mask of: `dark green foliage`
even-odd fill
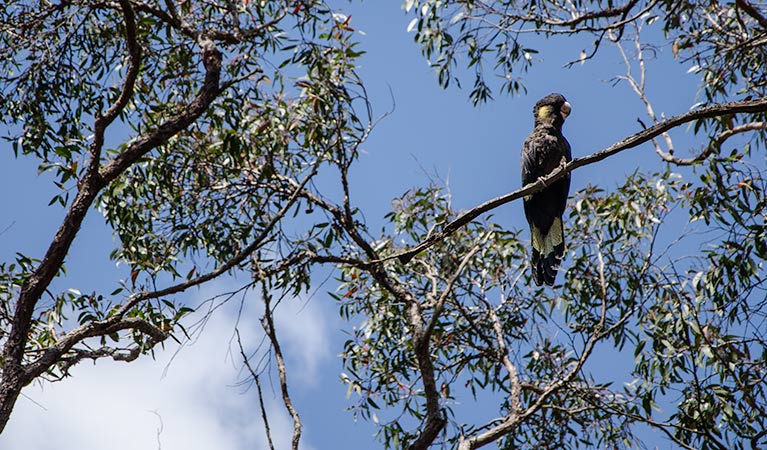
[[[102,172],[144,140],[157,139],[157,144],[102,189],[95,203],[118,240],[111,257],[128,269],[112,293],[51,292],[51,302],[41,302],[27,341],[27,362],[33,363],[40,352],[60,342],[73,325],[107,322],[111,314],[144,320],[163,332],[177,330],[177,321],[195,305],[180,304],[173,295],[154,295],[154,291],[199,284],[209,275],[239,269],[270,273],[273,288],[296,292],[305,291],[309,282],[308,254],[302,253],[314,218],[298,186],[303,183],[313,192],[312,178],[323,173],[333,176],[357,157],[357,147],[369,131],[370,111],[353,61],[361,55],[349,25],[321,2],[305,2],[299,9],[279,2],[195,3],[132,3],[132,11],[124,11],[126,2],[85,4],[77,1],[42,6],[37,2],[15,2],[0,13],[0,118],[16,156],[37,158],[41,171],[53,171],[61,193],[50,201],[70,209],[87,173]],[[207,38],[222,54],[219,94],[198,119],[170,136],[152,137],[192,109],[210,73],[201,51]],[[22,263],[3,265],[4,288],[0,297],[4,309],[13,310],[20,288],[40,263],[20,255]],[[94,138],[95,124],[125,91],[128,98],[101,141]],[[150,351],[138,329],[109,334],[118,347]],[[58,377],[83,354],[76,347],[48,372]],[[10,329],[13,314],[0,316],[0,329]],[[335,239],[325,239],[322,245],[332,246]],[[136,68],[135,84],[127,82]],[[91,352],[89,358],[109,355]]]
[[[705,246],[701,253],[684,254],[689,235],[706,231],[703,222],[693,220],[684,228],[668,226],[669,216],[716,186],[687,184],[678,174],[668,172],[651,176],[635,173],[613,191],[589,187],[573,196],[567,233],[570,237],[564,283],[556,290],[534,289],[524,266],[526,244],[516,232],[505,231],[492,222],[474,222],[405,267],[391,267],[398,280],[419,302],[426,324],[440,307],[430,343],[436,378],[448,394],[439,401],[449,423],[441,438],[449,448],[466,435],[481,432],[481,424],[461,413],[461,406],[481,401],[483,411],[524,416],[504,439],[504,448],[629,448],[641,442],[636,430],[640,422],[663,429],[679,443],[695,448],[746,448],[764,425],[764,375],[767,365],[764,354],[763,258],[747,252],[757,244],[744,244],[740,254],[728,242],[735,234],[756,232],[754,220]],[[407,302],[400,302],[358,268],[344,268],[337,297],[343,316],[357,324],[345,346],[344,356],[349,394],[356,393],[355,413],[381,425],[379,438],[390,448],[414,440],[425,411],[424,391],[412,342]],[[435,187],[412,191],[397,201],[389,217],[393,225],[380,242],[418,241],[455,215],[444,192]],[[634,354],[634,359],[616,358],[606,384],[589,359],[613,358],[622,353]],[[521,409],[513,412],[509,403],[515,383],[503,363],[506,354],[518,372]],[[592,341],[604,356],[590,354]],[[550,389],[544,402],[538,400]]]
[[[532,288],[525,235],[488,217],[467,224],[403,266],[395,255],[429,237],[458,216],[444,188],[414,188],[395,200],[380,236],[371,236],[361,210],[350,201],[349,170],[371,128],[371,109],[355,70],[360,55],[349,20],[320,2],[179,2],[178,12],[164,9],[174,2],[15,2],[0,11],[0,120],[16,157],[35,158],[62,192],[50,199],[76,217],[98,207],[118,240],[112,256],[126,271],[108,292],[84,292],[43,284],[45,294],[20,302],[46,261],[17,253],[0,262],[0,343],[4,345],[0,391],[13,394],[0,399],[0,430],[23,386],[41,375],[57,380],[82,359],[136,359],[169,336],[185,334],[181,321],[193,308],[174,294],[229,272],[242,271],[262,285],[266,297],[305,293],[319,264],[336,265],[339,287],[332,294],[349,326],[342,354],[348,394],[355,416],[375,423],[385,447],[473,448],[495,442],[502,448],[642,448],[645,427],[655,428],[676,447],[701,449],[758,449],[767,443],[767,353],[765,283],[767,182],[764,173],[764,113],[726,114],[692,123],[691,137],[700,141],[694,168],[639,168],[616,186],[589,186],[569,198],[566,221],[567,246],[560,286]],[[591,56],[606,39],[622,40],[626,25],[660,21],[675,58],[696,63],[706,103],[764,94],[765,19],[760,7],[747,2],[544,2],[407,0],[415,37],[445,88],[463,78],[464,63],[475,83],[469,97],[476,103],[491,99],[496,78],[502,93],[524,93],[519,75],[530,69],[546,39],[583,34],[595,42]],[[113,178],[99,178],[149,136],[156,140]],[[199,114],[188,116],[204,92],[214,96]],[[52,273],[63,280],[69,241]],[[157,135],[181,118],[192,119],[170,135]],[[113,126],[101,120],[118,105]],[[83,211],[74,211],[82,198],[89,199]]]

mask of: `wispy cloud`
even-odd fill
[[[19,401],[5,431],[0,437],[0,448],[10,450],[52,450],[79,449],[142,450],[203,449],[232,450],[244,448],[267,448],[254,389],[246,390],[236,384],[246,376],[241,370],[238,351],[233,336],[237,315],[236,304],[215,311],[196,340],[175,353],[178,347],[174,342],[156,352],[156,360],[146,357],[128,364],[104,360],[95,365],[84,363],[71,370],[73,377],[58,383],[29,387]],[[299,299],[284,299],[274,318],[288,361],[292,386],[313,385],[318,365],[332,355],[328,334],[327,314],[313,302],[306,304]],[[275,378],[266,382],[265,395],[273,437],[278,448],[288,448],[293,425],[270,384],[277,382]],[[247,311],[238,321],[247,351],[254,349],[264,334],[258,321],[262,307],[259,299],[252,294],[246,299]],[[302,448],[311,447],[304,437]]]

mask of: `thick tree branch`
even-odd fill
[[[205,81],[200,91],[194,100],[178,114],[169,119],[153,131],[139,138],[130,145],[128,149],[98,171],[89,169],[84,176],[79,190],[74,200],[39,266],[22,286],[16,304],[13,323],[3,350],[3,377],[0,386],[0,432],[3,430],[22,387],[31,380],[22,365],[23,357],[34,308],[37,302],[63,264],[64,259],[83,221],[100,190],[121,174],[141,157],[193,123],[210,105],[220,92],[219,84],[221,67],[221,54],[211,41],[201,38],[199,43],[202,49],[203,62],[206,70]],[[115,110],[119,112],[119,104],[117,102]]]
[[[202,52],[202,58],[206,73],[202,87],[194,99],[179,113],[168,119],[154,130],[138,138],[124,151],[108,164],[101,169],[99,173],[105,183],[112,181],[129,167],[151,150],[165,143],[170,138],[188,127],[204,113],[221,91],[219,84],[221,72],[222,55],[212,40],[203,35],[198,40]]]
[[[767,18],[756,8],[747,0],[736,0],[736,5],[757,21],[763,29],[767,30]]]
[[[549,175],[512,192],[485,202],[465,212],[457,218],[444,226],[440,231],[429,236],[419,244],[409,249],[376,262],[397,258],[401,263],[405,264],[418,254],[444,239],[482,214],[515,200],[540,191],[565,175],[581,167],[596,163],[621,152],[638,146],[649,141],[678,126],[697,120],[733,114],[767,112],[767,97],[754,100],[719,104],[694,110],[668,119],[633,135],[604,149],[583,157],[577,158],[553,171]]]
[[[426,404],[425,424],[415,442],[410,446],[410,450],[425,450],[430,446],[445,426],[446,420],[440,409],[439,402],[440,395],[436,383],[434,366],[430,352],[429,337],[423,328],[424,319],[419,302],[412,300],[408,308],[408,321],[412,330],[413,342],[413,349],[421,376]]]

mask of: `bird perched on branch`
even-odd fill
[[[523,199],[525,215],[530,226],[532,241],[532,256],[531,260],[533,279],[537,286],[544,284],[553,285],[564,253],[564,231],[562,219],[570,186],[570,174],[566,175],[540,191]],[[571,111],[571,106],[561,94],[553,93],[539,100],[534,106],[534,129],[524,142],[521,157],[522,184],[526,185],[548,175],[556,168],[572,159],[570,145],[562,133],[562,126]]]

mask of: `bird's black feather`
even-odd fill
[[[524,207],[525,215],[530,226],[533,247],[531,262],[534,282],[539,286],[543,284],[553,285],[564,253],[564,232],[562,220],[570,187],[570,176],[568,174],[543,190],[524,199]],[[535,127],[523,144],[521,163],[523,186],[547,175],[566,161],[571,161],[571,146],[562,134],[562,126],[570,110],[570,105],[561,94],[551,94],[538,101],[534,107]]]

